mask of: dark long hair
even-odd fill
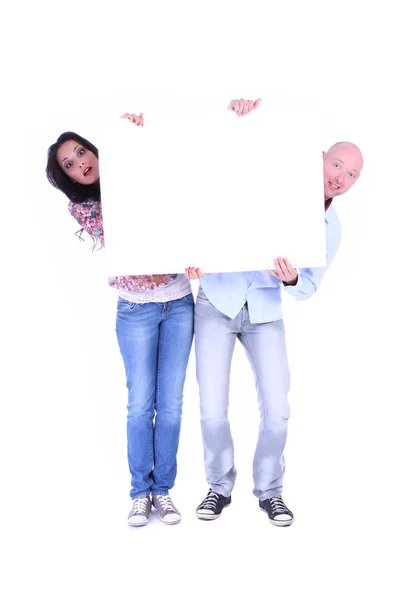
[[[75,140],[85,148],[93,152],[98,158],[98,149],[90,142],[81,136],[73,132],[65,132],[59,136],[56,142],[49,147],[47,157],[46,174],[49,182],[57,189],[63,192],[72,202],[81,203],[87,201],[89,198],[101,202],[99,181],[89,185],[83,185],[72,181],[62,169],[58,163],[56,155],[58,150],[63,143],[71,139]]]
[[[73,203],[83,203],[89,199],[101,202],[99,181],[89,185],[83,185],[72,181],[62,169],[58,163],[56,155],[58,150],[63,143],[72,139],[76,141],[85,148],[93,152],[98,158],[98,149],[90,142],[81,136],[73,132],[65,132],[59,136],[56,142],[49,147],[47,157],[46,173],[48,181],[57,189],[64,193]],[[85,228],[82,228],[74,234],[83,242],[84,240],[82,236]],[[93,242],[92,250],[94,251],[97,245],[97,239],[91,234]]]

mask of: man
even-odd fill
[[[231,493],[236,479],[233,446],[228,417],[228,399],[231,361],[237,337],[243,345],[254,373],[261,417],[258,439],[253,463],[254,493],[259,500],[259,507],[266,512],[271,523],[278,526],[290,526],[294,516],[282,500],[282,489],[285,467],[284,454],[289,414],[288,396],[290,381],[281,304],[281,285],[298,300],[309,298],[317,289],[339,246],[341,235],[340,223],[332,202],[333,198],[347,192],[359,178],[363,165],[362,153],[355,145],[347,142],[339,142],[323,153],[327,266],[318,268],[295,269],[285,257],[278,257],[274,262],[276,271],[211,274],[205,275],[201,269],[190,267],[185,272],[190,279],[201,278],[195,310],[195,345],[206,475],[210,488],[207,495],[196,511],[197,518],[207,520],[218,518],[224,508],[231,503]],[[242,117],[254,108],[254,102],[241,100],[229,107]]]

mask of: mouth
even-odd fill
[[[336,185],[329,181],[328,184],[329,182],[330,187],[334,190],[339,190],[340,188],[340,186]]]
[[[85,177],[91,172],[92,168],[93,167],[88,167],[84,170],[83,174]]]

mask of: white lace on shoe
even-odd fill
[[[158,499],[162,507],[162,508],[165,512],[170,511],[174,512],[171,499],[169,495],[164,495],[166,496],[158,496]]]
[[[218,501],[219,497],[217,493],[211,490],[210,490],[198,509],[198,511],[209,512],[214,512],[216,508]]]
[[[150,498],[147,496],[138,496],[133,502],[132,508],[128,516],[128,524],[134,526],[146,525],[149,519],[151,505],[150,504]]]
[[[169,495],[154,495],[153,498],[153,504],[158,512],[162,521],[167,524],[175,524],[181,522],[181,516],[178,510],[174,505]]]
[[[292,521],[292,516],[288,512],[288,510],[282,499],[283,498],[279,496],[269,498],[271,506],[272,512],[272,519],[279,521]]]
[[[148,498],[146,497],[139,497],[134,501],[133,512],[132,516],[141,515],[145,515],[146,513],[146,508],[148,500]]]

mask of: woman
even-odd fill
[[[128,394],[127,436],[128,462],[131,475],[131,497],[133,504],[127,522],[132,526],[142,526],[148,524],[152,503],[165,524],[178,524],[182,517],[170,498],[169,492],[175,481],[177,469],[176,459],[180,433],[183,391],[187,367],[193,336],[194,301],[189,281],[184,274],[139,276],[115,276],[109,278],[109,284],[118,291],[116,329],[118,341],[126,371]],[[104,244],[99,172],[98,149],[92,144],[74,132],[66,132],[49,148],[46,172],[49,182],[68,197],[70,212],[84,230],[91,235],[95,243]],[[143,115],[125,114],[122,118],[127,118],[137,126],[144,126]]]

